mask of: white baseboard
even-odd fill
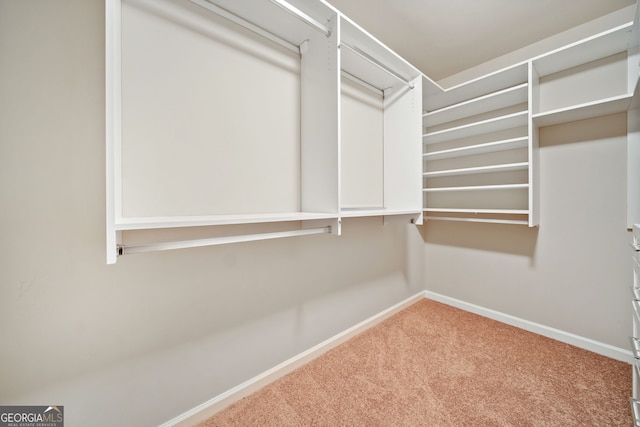
[[[231,389],[163,424],[159,427],[186,427],[195,425],[234,403],[291,372],[301,366],[320,356],[331,349],[345,342],[354,336],[372,327],[414,303],[424,298],[436,301],[541,335],[621,361],[633,364],[633,356],[630,350],[620,348],[513,316],[436,293],[429,291],[423,291],[377,314],[301,353],[249,380]]]
[[[421,292],[369,318],[346,330],[299,354],[251,379],[219,395],[208,401],[161,425],[160,427],[182,427],[193,426],[252,393],[282,377],[303,365],[320,356],[331,349],[345,342],[354,336],[377,324],[416,302],[425,298],[425,293]]]
[[[429,291],[424,292],[426,298],[439,302],[470,312],[541,335],[581,348],[621,361],[629,363],[633,363],[633,356],[631,351],[570,333],[513,316],[436,293]]]

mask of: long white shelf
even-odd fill
[[[480,154],[526,148],[528,147],[528,137],[524,137],[514,138],[486,143],[473,145],[451,149],[436,151],[422,154],[425,160],[437,160],[451,158],[462,157]]]
[[[527,125],[528,117],[528,111],[522,111],[502,116],[442,130],[424,134],[425,144],[432,144],[467,137],[475,135],[503,130]]]
[[[423,108],[427,111],[433,111],[450,105],[459,103],[464,101],[527,82],[528,66],[528,62],[523,62],[488,74],[452,87],[443,88],[428,78],[425,78],[425,89],[423,101]]]
[[[446,187],[426,188],[422,190],[425,192],[445,192],[468,191],[500,190],[517,189],[528,189],[530,185],[525,183],[523,184],[508,184],[486,185],[463,186],[453,187]]]
[[[153,217],[146,217],[126,218],[115,221],[115,230],[119,231],[164,228],[175,228],[205,226],[246,224],[258,223],[300,221],[331,219],[335,219],[340,216],[336,213],[284,212],[286,213],[245,214],[198,216]]]
[[[479,97],[433,111],[427,113],[423,115],[425,126],[432,126],[487,112],[527,102],[527,92],[528,84],[524,83],[516,86],[511,87]]]
[[[564,70],[621,52],[626,51],[629,43],[629,36],[633,26],[633,22],[629,22],[614,28],[576,42],[550,52],[531,59],[535,68],[539,76],[549,75]]]
[[[502,224],[525,225],[529,225],[528,221],[524,220],[512,220],[504,219],[484,218],[462,217],[433,216],[425,216],[424,219],[429,220],[438,220],[451,221],[466,222],[489,223]]]
[[[343,218],[372,217],[375,216],[389,216],[412,215],[418,215],[422,212],[419,210],[388,210],[383,208],[381,209],[351,209],[341,210],[340,215]]]
[[[511,209],[480,209],[458,208],[426,208],[423,212],[430,212],[434,213],[438,212],[443,213],[458,213],[481,214],[502,214],[525,215],[529,214],[529,210]]]
[[[259,30],[257,33],[273,40],[272,35],[296,46],[300,46],[309,36],[310,32],[318,31],[327,33],[330,29],[324,24],[336,19],[337,13],[333,8],[321,2],[304,2],[304,10],[293,7],[283,7],[285,3],[274,1],[257,2],[253,1],[218,0],[190,0],[194,3],[224,17],[242,25],[255,32],[255,28]],[[248,22],[250,26],[245,26],[243,22]]]
[[[633,98],[633,94],[626,94],[564,108],[533,114],[532,118],[535,124],[541,127],[598,117],[621,112],[627,111],[631,104]]]
[[[439,171],[427,172],[423,173],[423,176],[427,178],[462,175],[471,174],[514,171],[521,170],[525,170],[529,167],[529,162],[521,162],[515,163],[493,165],[476,167],[456,169],[451,169]]]

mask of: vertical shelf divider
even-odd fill
[[[301,205],[302,211],[335,213],[337,217],[333,222],[331,232],[339,235],[341,231],[341,220],[339,216],[340,186],[340,114],[339,110],[340,90],[340,58],[338,52],[338,45],[340,37],[340,21],[336,14],[327,24],[330,30],[329,35],[317,32],[301,44]],[[316,227],[314,221],[302,227]]]

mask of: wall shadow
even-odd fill
[[[539,231],[538,227],[529,227],[521,225],[461,222],[432,220],[426,222],[421,228],[421,232],[424,242],[428,244],[460,247],[464,248],[518,255],[533,258],[535,251]]]

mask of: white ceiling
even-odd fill
[[[439,80],[520,48],[635,3],[635,0],[326,0],[434,80]]]

